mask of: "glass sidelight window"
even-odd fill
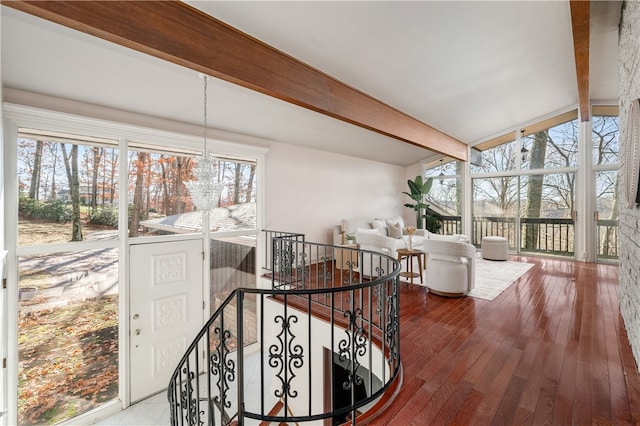
[[[618,117],[614,115],[594,115],[592,122],[592,137],[593,143],[592,147],[594,174],[595,208],[594,215],[596,240],[595,244],[596,250],[596,259],[599,261],[614,262],[618,260],[619,231],[618,222],[619,205],[618,184],[619,143],[618,139],[619,131],[619,124]]]
[[[118,397],[119,375],[118,355],[119,351],[118,217],[117,213],[119,178],[118,170],[119,152],[116,141],[75,135],[19,129],[17,145],[19,215],[17,235],[18,296],[18,421],[20,425],[55,424],[89,411]]]
[[[108,401],[118,398],[118,250],[114,248],[56,253],[19,257],[18,349],[19,353],[18,388],[18,417],[20,425],[37,425],[57,423],[91,410]]]

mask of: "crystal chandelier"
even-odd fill
[[[206,212],[216,207],[219,196],[223,188],[223,184],[219,180],[219,162],[213,155],[208,152],[207,145],[207,86],[208,76],[200,74],[204,81],[204,127],[203,150],[202,155],[195,158],[196,164],[193,170],[193,175],[197,180],[184,182],[190,192],[192,201],[199,210]]]

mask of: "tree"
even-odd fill
[[[111,149],[111,159],[109,165],[110,172],[109,179],[110,185],[109,183],[110,197],[110,204],[113,205],[114,201],[114,197],[117,192],[117,182],[116,178],[117,174],[116,173],[118,165],[118,161],[119,157],[117,149]],[[103,200],[104,198],[104,187],[103,189]]]
[[[488,203],[498,207],[502,216],[513,217],[517,214],[516,208],[519,199],[518,180],[517,176],[509,175],[503,176],[481,179],[475,179],[473,183],[473,197],[477,204],[484,204]],[[487,150],[483,152],[482,171],[488,173],[503,172],[515,170],[516,166],[516,158],[515,142],[510,142]],[[476,207],[481,209],[481,205],[476,205]]]
[[[51,183],[51,199],[56,201],[57,197],[56,176],[57,171],[56,169],[58,156],[57,155],[57,151],[58,143],[51,143],[49,147],[50,155],[52,161],[51,168],[52,166]]]
[[[594,143],[594,164],[602,164],[614,162],[618,160],[619,149],[618,136],[619,132],[618,117],[608,116],[593,116],[592,128]]]
[[[245,197],[245,203],[249,203],[252,199],[252,195],[254,191],[253,185],[254,185],[255,174],[256,170],[256,164],[251,162],[249,175]]]
[[[137,154],[137,161],[135,161],[135,177],[136,175],[132,215],[129,227],[129,237],[137,237],[143,202],[143,189],[145,165],[147,158],[147,154],[140,150]]]
[[[241,163],[237,162],[235,164],[234,182],[233,199],[233,204],[239,204],[240,200],[240,192],[241,170]]]
[[[184,177],[184,173],[189,169],[189,165],[190,159],[186,157],[182,157],[178,156],[176,159],[176,170],[174,178],[175,204],[175,213],[178,214],[183,213],[184,208],[182,198],[182,189]]]
[[[97,210],[98,186],[98,175],[100,168],[101,159],[104,148],[96,147],[95,146],[92,148],[93,158],[93,171],[92,176],[91,199],[91,207],[94,214]]]
[[[35,200],[39,199],[40,180],[42,165],[43,143],[40,139],[36,141],[36,146],[34,162],[29,190],[29,198]]]
[[[60,144],[63,155],[65,168],[70,189],[70,193],[72,204],[72,232],[71,241],[82,241],[82,232],[80,208],[79,180],[78,159],[78,145],[75,144],[71,145],[71,153],[67,156],[65,143]]]
[[[164,155],[160,155],[158,162],[161,169],[161,174],[160,183],[162,191],[162,208],[160,211],[166,215],[169,215],[170,208],[169,189],[168,185],[169,181],[167,177],[167,169],[165,165],[169,162],[167,158],[166,160]]]
[[[525,213],[525,218],[536,218],[540,217],[542,203],[542,199],[544,175],[539,174],[529,176]],[[530,165],[531,169],[543,169],[545,160],[548,135],[546,130],[535,133],[530,153]],[[538,240],[539,229],[539,225],[530,223],[525,226],[524,247],[528,249],[536,249]]]

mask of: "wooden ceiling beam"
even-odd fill
[[[572,26],[574,51],[578,91],[578,96],[579,114],[582,122],[591,120],[589,78],[590,80],[589,63],[590,37],[590,0],[570,0],[570,5]]]
[[[402,141],[467,161],[467,145],[412,117],[375,99],[292,57],[184,3],[177,1],[10,1],[3,0],[3,4],[22,11],[197,71],[256,91]]]

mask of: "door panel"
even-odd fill
[[[132,245],[130,249],[130,305],[131,395],[132,401],[137,401],[166,388],[171,374],[190,343],[203,325],[203,240],[187,240],[183,241]]]

